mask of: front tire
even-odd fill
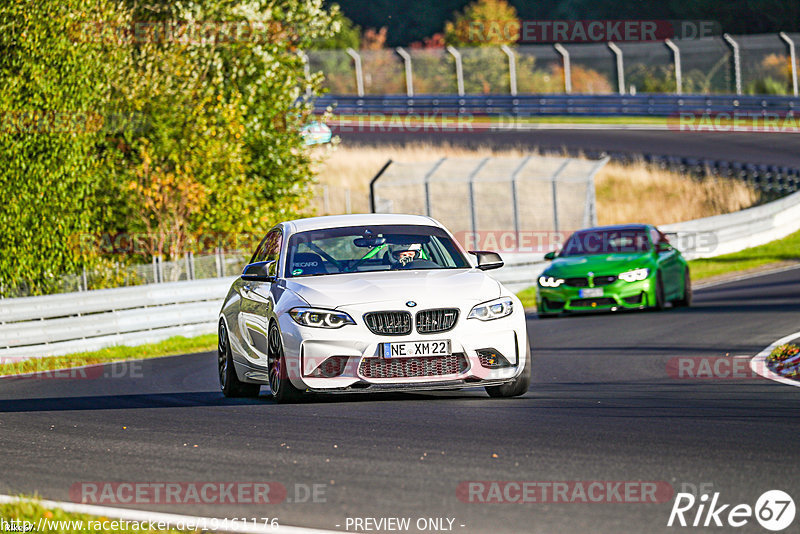
[[[261,385],[241,382],[236,374],[231,351],[228,332],[224,321],[220,320],[218,332],[218,375],[221,389],[225,397],[231,398],[244,397],[258,397]]]
[[[690,307],[692,302],[692,295],[693,297],[690,275],[688,267],[684,273],[684,284],[683,297],[673,302],[676,307]]]
[[[522,373],[511,382],[497,386],[487,386],[485,389],[489,396],[495,398],[504,398],[518,396],[522,395],[527,392],[531,381],[531,374],[532,360],[531,356],[530,343],[527,343],[526,359]]]
[[[660,272],[657,272],[657,278],[655,292],[655,302],[654,309],[657,311],[661,311],[665,309],[666,305],[665,297],[664,292],[664,287],[662,277]]]
[[[268,340],[268,358],[269,380],[270,387],[273,399],[278,403],[290,403],[299,401],[303,397],[303,392],[295,387],[290,380],[284,351],[279,329],[276,323],[272,322],[270,326]]]

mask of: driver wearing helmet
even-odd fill
[[[417,243],[406,246],[401,246],[392,250],[391,249],[390,257],[393,263],[401,267],[403,267],[412,262],[419,257],[421,245]]]

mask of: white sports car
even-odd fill
[[[523,307],[516,296],[482,271],[501,267],[504,263],[495,252],[473,251],[478,265],[472,266],[460,245],[442,225],[429,217],[392,214],[368,214],[309,218],[280,223],[268,233],[226,296],[219,318],[218,364],[220,387],[226,396],[257,396],[261,385],[268,383],[276,402],[292,402],[308,392],[396,391],[450,389],[484,386],[491,397],[508,397],[524,394],[530,385],[531,355]]]

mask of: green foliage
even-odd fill
[[[109,0],[20,0],[0,5],[0,104],[4,120],[0,135],[0,233],[0,293],[9,296],[25,285],[27,293],[45,293],[57,287],[59,277],[99,263],[98,255],[72,245],[88,232],[147,233],[145,253],[177,257],[203,237],[220,240],[233,234],[262,235],[276,221],[297,215],[307,202],[312,174],[310,152],[299,134],[312,109],[306,96],[319,93],[321,75],[304,75],[304,60],[298,52],[334,36],[352,40],[355,29],[335,8],[332,15],[323,9],[321,0],[228,0],[119,5]],[[189,39],[163,31],[170,24],[188,22],[198,28],[208,21],[234,22],[251,30],[240,34],[216,24],[212,31],[189,33]],[[66,128],[54,118],[76,116],[92,119]],[[110,128],[110,117],[133,119],[121,128]],[[22,126],[16,123],[17,111],[30,113]]]
[[[456,14],[454,20],[445,24],[444,35],[446,43],[455,46],[497,46],[505,44],[513,44],[517,41],[520,22],[515,9],[504,0],[476,0],[464,8],[463,12]]]
[[[646,93],[675,93],[677,87],[674,68],[672,65],[655,65],[651,66],[643,63],[637,63],[626,75],[626,80],[628,84],[636,87],[637,92]]]
[[[776,79],[770,76],[768,76],[752,81],[747,85],[745,93],[747,94],[762,95],[785,95],[790,93],[790,89],[787,86],[786,82]]]
[[[123,521],[103,516],[96,516],[80,513],[66,512],[58,508],[47,508],[35,497],[22,496],[20,501],[0,504],[0,516],[7,524],[12,521],[25,522],[37,528],[38,532],[50,534],[73,534],[77,532],[84,534],[178,534],[183,533],[188,534],[195,531],[181,531],[173,529],[160,530],[156,529],[150,530],[148,522]],[[79,530],[75,527],[80,523],[84,527]],[[42,529],[38,530],[40,525]]]
[[[45,0],[34,2],[19,0],[0,4],[0,109],[3,119],[0,137],[0,236],[0,292],[4,293],[18,286],[26,286],[33,292],[46,292],[59,274],[77,269],[86,260],[70,246],[75,235],[89,230],[97,212],[93,199],[104,178],[102,155],[96,148],[102,134],[102,118],[110,108],[109,87],[122,68],[124,54],[121,50],[73,40],[71,35],[76,13],[82,11],[91,19],[101,21],[119,21],[119,15],[101,0]]]
[[[343,14],[337,4],[331,4],[329,9],[331,20],[331,28],[334,34],[329,37],[315,40],[312,45],[312,49],[321,50],[342,50],[349,47],[358,50],[361,46],[361,28],[355,24]]]

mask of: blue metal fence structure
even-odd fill
[[[800,125],[800,97],[772,95],[688,95],[654,94],[623,95],[611,94],[534,94],[513,96],[500,94],[478,95],[416,95],[412,97],[401,95],[368,95],[362,96],[334,94],[324,94],[316,100],[316,109],[322,112],[329,106],[333,107],[336,113],[344,115],[395,114],[437,114],[485,116],[508,116],[517,118],[539,116],[644,116],[681,118],[681,113],[706,114],[717,119],[727,114],[730,119],[735,118],[734,113],[785,120],[795,114]]]

